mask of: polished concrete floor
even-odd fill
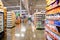
[[[6,31],[7,37],[6,37],[2,40],[45,40],[44,31],[45,30],[36,30],[34,29],[34,25],[31,23],[30,25],[29,23],[25,24],[21,23],[23,24],[19,25],[21,24],[17,24],[15,28],[9,29],[7,27],[7,33]]]

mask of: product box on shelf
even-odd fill
[[[46,19],[55,20],[59,20],[60,18],[60,13],[58,13],[54,14],[46,15]]]
[[[60,36],[49,30],[50,29],[45,28],[45,30],[50,37],[54,40],[60,40]]]
[[[60,28],[60,21],[58,20],[46,20],[45,23],[51,25],[53,25]]]
[[[60,11],[60,6],[56,7],[56,8],[46,11],[46,15],[55,14],[59,13]]]
[[[48,25],[47,23],[46,28],[48,29],[60,36],[60,33],[56,26],[52,25]]]
[[[47,34],[54,40],[59,40],[54,36],[56,35],[52,34],[51,30],[50,32],[47,28],[45,28],[46,34]],[[47,39],[48,39],[48,38],[47,37]]]
[[[52,20],[45,20],[46,25],[47,24],[49,24],[53,25],[54,23],[54,21]]]
[[[46,40],[54,40],[47,34],[49,33],[45,32],[46,38]]]
[[[52,4],[56,1],[58,0],[46,0],[47,5],[48,5]]]
[[[58,6],[59,6],[59,2],[57,1],[56,1],[52,4],[47,6],[46,9],[46,10],[50,10]]]
[[[60,21],[58,20],[46,20],[45,23],[47,24],[51,24],[57,26],[59,26],[60,28]]]
[[[55,26],[59,26],[60,28],[60,21],[59,20],[55,20],[54,23]]]

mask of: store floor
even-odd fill
[[[45,30],[34,30],[34,26],[31,22],[31,24],[26,23],[28,24],[23,24],[23,23],[20,25],[16,25],[16,27],[11,29],[7,29],[7,37],[4,38],[4,40],[41,40],[45,40],[44,31]],[[6,38],[7,38],[8,39],[6,39]]]

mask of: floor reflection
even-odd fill
[[[35,31],[34,26],[31,22],[31,26],[30,24],[25,24],[27,25],[21,24],[22,25],[18,24],[20,25],[16,25],[16,27],[11,29],[7,29],[7,39],[3,39],[6,40],[45,40],[44,31],[45,30],[36,30]]]

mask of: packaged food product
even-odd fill
[[[60,7],[59,6],[55,8],[48,11],[46,11],[46,15],[55,14],[60,13]]]
[[[55,2],[57,0],[46,0],[47,5],[49,5]]]
[[[51,31],[47,29],[46,30],[47,34],[54,40],[60,40],[60,36]]]
[[[54,8],[58,6],[57,1],[55,3],[46,7],[46,10],[49,10]]]

